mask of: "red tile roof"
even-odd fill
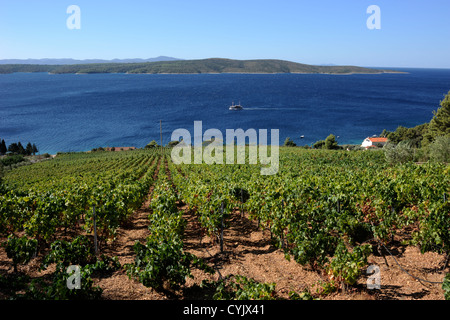
[[[370,141],[374,143],[384,143],[388,141],[388,139],[386,138],[381,138],[377,137],[375,138],[369,138]]]

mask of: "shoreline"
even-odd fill
[[[209,72],[187,73],[150,73],[140,73],[126,72],[122,73],[116,72],[98,72],[87,73],[83,72],[69,73],[57,73],[47,72],[47,74],[52,75],[61,75],[66,74],[83,75],[106,74],[116,74],[139,75],[189,75],[212,74],[216,75],[221,74],[237,74],[260,75],[268,75],[291,74],[316,75],[371,75],[394,74],[410,74],[410,72],[398,71],[386,71],[384,72],[376,72],[372,73],[364,72],[337,73],[333,73],[305,72],[244,72]],[[19,73],[35,73],[33,72],[16,72]]]

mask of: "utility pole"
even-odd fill
[[[163,146],[162,141],[162,120],[160,120],[160,137],[161,149],[161,151]]]

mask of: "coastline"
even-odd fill
[[[219,58],[208,58],[210,59],[190,60],[180,60],[165,62],[129,63],[99,63],[64,65],[31,65],[25,64],[11,65],[5,64],[0,66],[0,73],[34,72],[48,72],[51,74],[107,74],[109,73],[123,74],[219,74],[223,73],[236,74],[315,74],[339,75],[396,73],[401,74],[406,72],[394,70],[387,68],[371,68],[347,65],[337,66],[321,66],[304,64],[290,61],[273,59],[238,60]]]
[[[384,72],[376,72],[372,73],[364,72],[337,73],[311,72],[207,72],[185,73],[175,73],[177,72],[169,73],[165,72],[149,73],[141,72],[143,73],[126,72],[122,73],[118,72],[96,72],[88,73],[84,72],[68,73],[54,73],[48,72],[48,74],[56,75],[57,74],[71,74],[80,75],[103,74],[122,74],[137,75],[141,74],[148,75],[158,75],[156,74],[165,75],[183,75],[216,74],[237,74],[260,75],[267,75],[288,74],[321,75],[371,75],[394,74],[410,74],[409,72],[397,71],[386,71]],[[26,73],[32,73],[31,71]]]

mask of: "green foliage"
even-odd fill
[[[51,244],[50,254],[42,260],[57,264],[60,272],[54,280],[48,278],[30,285],[30,294],[46,297],[68,297],[63,287],[64,267],[78,262],[89,278],[95,275],[94,264],[101,268],[114,268],[114,262],[92,257],[92,246],[86,238],[75,239],[71,242],[55,241],[55,237],[66,229],[70,234],[93,233],[92,205],[96,205],[97,229],[101,239],[112,239],[119,225],[129,218],[131,213],[141,207],[151,185],[154,185],[150,207],[153,213],[149,215],[150,237],[143,243],[135,246],[137,260],[127,267],[128,275],[156,288],[176,289],[184,284],[193,267],[209,269],[205,263],[184,251],[183,238],[185,222],[177,206],[181,201],[198,220],[197,231],[208,235],[215,241],[222,227],[226,228],[230,218],[239,219],[238,209],[243,219],[250,219],[262,229],[270,232],[273,245],[282,250],[286,256],[319,272],[329,271],[333,279],[322,284],[321,293],[330,292],[342,284],[349,285],[356,282],[366,254],[365,247],[359,245],[375,238],[387,245],[393,237],[405,234],[411,245],[418,246],[423,252],[432,251],[446,254],[450,249],[448,188],[450,184],[448,164],[430,162],[422,165],[410,163],[388,165],[383,150],[368,152],[349,152],[337,150],[307,150],[299,148],[280,148],[280,169],[277,175],[263,177],[260,173],[261,164],[223,165],[208,165],[204,164],[176,165],[169,160],[170,149],[164,150],[165,155],[161,156],[160,150],[138,150],[134,152],[109,152],[60,154],[56,159],[8,171],[4,177],[5,191],[0,193],[0,232],[4,235],[23,233],[32,238],[39,239],[39,245]],[[233,279],[233,283],[224,284],[223,294],[239,290],[250,291],[241,296],[258,296],[258,290],[268,293],[263,286],[256,290],[257,284]],[[156,184],[153,177],[158,162],[160,168]],[[343,244],[356,247],[352,250],[346,248]]]
[[[415,127],[409,128],[399,126],[393,133],[383,129],[381,136],[387,137],[392,144],[396,145],[402,142],[408,143],[413,148],[417,148],[426,147],[436,139],[441,136],[450,136],[450,91],[441,102],[437,111],[433,111],[433,117],[429,123],[422,124]]]
[[[276,292],[276,287],[275,283],[261,283],[245,276],[237,275],[230,275],[213,284],[216,289],[212,299],[219,300],[274,300],[278,299]]]
[[[30,277],[24,274],[20,273],[14,273],[10,274],[0,275],[0,291],[10,297],[14,297],[16,292],[19,291],[26,290],[29,286],[30,281]]]
[[[187,277],[192,277],[191,270],[191,266],[200,265],[200,261],[194,255],[184,252],[183,247],[183,242],[179,236],[163,234],[153,234],[148,237],[145,245],[136,242],[133,248],[136,254],[135,263],[126,265],[128,277],[138,279],[144,286],[151,287],[157,290],[166,289],[177,289],[185,283]]]
[[[396,145],[391,143],[387,143],[383,148],[387,162],[391,164],[400,164],[412,161],[414,160],[414,150],[409,142],[406,141],[402,141]]]
[[[180,143],[180,141],[170,141],[167,146],[171,148],[174,147]]]
[[[442,288],[444,292],[444,296],[446,300],[450,300],[450,273],[445,276],[442,286]]]
[[[36,145],[34,143],[32,146],[32,151],[33,155],[34,155],[39,152],[39,151]]]
[[[431,202],[427,201],[423,201],[409,210],[405,210],[405,217],[407,220],[408,225],[418,224],[421,228],[417,228],[411,233],[412,238],[409,242],[410,244],[418,246],[423,254],[428,251],[434,251],[440,253],[446,253],[450,252],[450,228],[448,228],[450,219],[450,202],[447,198],[444,203],[443,199],[440,201],[435,201]]]
[[[324,140],[320,140],[314,143],[313,146],[314,149],[320,149],[335,150],[340,149],[338,145],[338,143],[335,136],[332,134],[331,134]]]
[[[62,266],[58,265],[56,270],[52,275],[50,281],[47,281],[41,278],[35,279],[34,278],[24,294],[17,295],[17,299],[42,300],[93,300],[100,299],[103,290],[99,287],[94,287],[92,277],[91,279],[92,271],[90,264],[80,268],[80,280],[81,289],[69,289],[67,284],[72,274],[68,273],[66,268],[62,268]]]
[[[60,265],[66,267],[70,265],[82,265],[82,266],[93,263],[96,259],[93,247],[92,241],[88,237],[84,236],[78,236],[71,242],[66,241],[62,240],[58,240],[53,242],[50,247],[50,251],[43,260],[42,264],[42,268],[47,268],[49,264],[54,263],[62,264]]]
[[[17,155],[29,156],[36,153],[38,151],[36,145],[29,142],[28,143],[25,148],[23,146],[21,142],[13,143],[11,143],[6,149],[6,145],[4,139],[0,144],[0,155],[10,152]]]
[[[314,300],[314,298],[308,289],[305,290],[299,293],[292,291],[289,294],[290,300]]]
[[[429,124],[428,129],[424,137],[427,142],[430,143],[440,136],[450,136],[450,90],[442,101],[441,100],[440,107],[437,111],[433,112],[433,117]]]
[[[30,277],[19,277],[16,279],[6,279],[9,289],[8,293],[11,299],[50,300],[86,300],[99,299],[103,291],[100,287],[94,287],[92,277],[96,275],[101,276],[120,269],[121,267],[116,256],[112,258],[103,255],[99,258],[94,258],[90,260],[91,264],[78,265],[80,272],[80,288],[69,289],[67,284],[71,281],[74,274],[68,272],[68,265],[74,265],[69,261],[80,261],[84,259],[79,256],[84,251],[89,251],[79,242],[79,239],[69,244],[72,250],[61,250],[60,243],[55,245],[50,253],[51,259],[46,260],[56,263],[56,270],[48,277],[37,278],[30,281]],[[73,250],[80,251],[74,255]],[[24,291],[24,293],[15,293],[18,291]],[[0,284],[2,280],[0,276]]]
[[[38,242],[36,239],[30,239],[25,236],[19,238],[13,235],[10,235],[7,240],[5,244],[6,254],[7,252],[7,257],[13,260],[14,270],[16,273],[18,264],[26,264],[31,261],[32,257],[36,255]]]
[[[316,149],[323,149],[325,146],[325,142],[324,140],[320,140],[318,141],[313,144],[313,148]]]
[[[0,74],[3,74],[19,72],[50,72],[59,67],[56,65],[39,65],[33,64],[35,65],[29,64],[7,64],[3,65],[0,65]]]
[[[63,65],[22,65],[18,64],[0,65],[0,73],[27,72],[73,73],[220,73],[224,72],[245,73],[332,73],[340,74],[355,73],[379,73],[384,71],[367,68],[350,66],[318,66],[296,63],[288,61],[268,59],[254,60],[237,60],[214,58],[209,59],[197,60],[161,61],[156,62],[134,63],[99,63],[85,64]]]
[[[350,252],[342,242],[337,247],[332,260],[328,267],[328,271],[331,280],[338,284],[342,283],[351,285],[355,284],[361,272],[361,269],[367,265],[367,260],[368,256],[372,253],[372,249],[371,245],[365,245],[356,247]]]
[[[158,180],[158,184],[154,187],[151,205],[152,213],[149,217],[151,234],[148,236],[145,245],[137,241],[133,248],[136,254],[134,263],[125,265],[129,278],[135,278],[145,286],[153,288],[157,290],[175,290],[180,288],[186,281],[187,276],[192,278],[191,268],[196,267],[207,272],[213,273],[213,269],[194,255],[184,251],[183,233],[185,224],[185,220],[182,217],[182,212],[178,212],[176,203],[177,199],[176,193],[168,182],[167,177],[163,169],[160,169]]]
[[[33,152],[33,147],[31,143],[29,141],[25,149],[25,151],[26,155],[30,156]]]
[[[320,280],[313,286],[317,286],[316,289],[317,294],[318,294],[321,296],[325,296],[330,294],[336,292],[339,287],[339,283],[338,285],[335,280],[324,281]]]
[[[6,145],[5,140],[1,139],[3,140],[0,143],[0,155],[2,155],[6,154],[7,150],[7,149]]]
[[[52,243],[50,247],[50,252],[44,257],[41,265],[41,269],[46,270],[50,264],[55,263],[58,270],[64,270],[71,265],[77,265],[89,270],[89,273],[96,272],[103,273],[117,270],[121,267],[116,256],[112,258],[101,254],[100,258],[95,255],[92,241],[86,236],[80,236],[71,241],[57,240]]]
[[[249,199],[250,195],[249,191],[245,189],[238,187],[236,187],[232,189],[232,194],[236,200],[242,203],[244,203]]]
[[[42,278],[34,279],[29,286],[24,295],[18,295],[18,298],[46,300],[89,299],[99,299],[102,293],[102,289],[98,287],[94,287],[92,277],[95,273],[99,274],[103,274],[117,270],[121,267],[117,257],[111,258],[103,255],[99,258],[95,257],[92,247],[92,243],[87,236],[78,236],[72,242],[60,240],[53,242],[50,247],[50,252],[43,258],[41,269],[47,269],[50,264],[56,264],[56,269],[49,280]],[[67,284],[73,274],[67,272],[69,266],[77,266],[80,270],[80,289],[69,289]]]
[[[338,142],[336,141],[336,137],[332,134],[330,134],[325,140],[324,148],[330,150],[338,149]]]
[[[444,136],[436,137],[434,141],[429,146],[429,156],[432,161],[437,162],[446,162],[446,163],[450,162],[450,135],[446,136]]]
[[[9,155],[4,158],[0,159],[0,163],[4,166],[11,166],[18,163],[25,161],[23,155]]]
[[[295,147],[296,145],[296,143],[289,137],[288,136],[284,142],[284,146],[289,147]]]
[[[154,140],[153,140],[144,147],[147,149],[158,147],[158,145],[156,141]]]
[[[423,137],[428,128],[428,123],[411,128],[407,128],[400,125],[394,132],[391,132],[384,130],[380,136],[387,137],[390,143],[397,144],[402,141],[406,141],[410,145],[415,148],[421,148],[422,144]]]
[[[26,231],[27,235],[46,241],[51,241],[58,227],[79,232],[80,228],[89,233],[93,232],[93,208],[95,204],[97,229],[100,243],[114,237],[117,229],[124,220],[135,210],[140,207],[148,191],[157,162],[152,160],[157,156],[154,152],[141,150],[131,153],[124,152],[110,153],[84,153],[60,155],[53,161],[40,163],[10,171],[4,181],[6,187],[12,189],[10,193],[0,197],[0,232],[10,233],[17,231]]]

